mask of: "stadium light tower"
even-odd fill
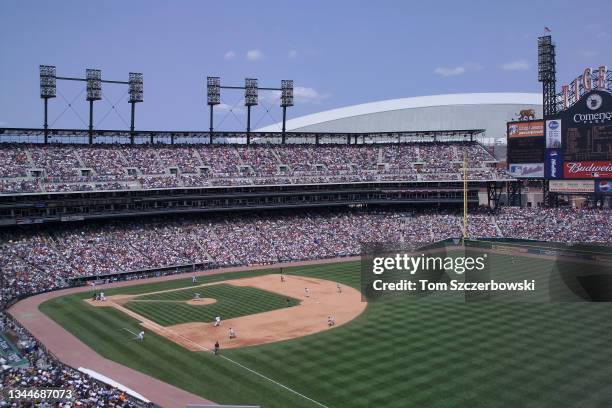
[[[207,77],[207,103],[209,106],[210,111],[209,122],[209,143],[212,144],[213,142],[213,133],[214,129],[213,124],[213,109],[214,105],[220,104],[220,89],[221,85],[220,81],[220,77]]]
[[[543,111],[544,119],[551,117],[557,113],[556,94],[556,71],[555,50],[555,46],[552,42],[550,35],[538,37],[538,81],[542,82],[543,90]]]
[[[247,108],[247,145],[250,144],[250,119],[251,107],[258,105],[258,80],[251,78],[245,78],[245,105]]]
[[[130,140],[132,144],[134,143],[135,117],[135,104],[143,102],[143,73],[131,73],[130,71],[128,83],[129,101],[131,105],[131,115],[130,136]]]
[[[285,144],[286,120],[286,108],[294,105],[293,90],[293,80],[281,80],[281,106],[283,111],[282,124],[282,144]]]
[[[101,100],[102,96],[101,77],[101,71],[96,69],[86,69],[87,94],[86,99],[89,103],[89,144],[93,144],[93,101]]]
[[[46,144],[48,141],[48,98],[56,98],[56,67],[47,65],[39,65],[40,77],[40,95],[44,102],[44,143]]]

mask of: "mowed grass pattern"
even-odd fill
[[[182,323],[195,322],[211,322],[217,316],[226,319],[266,312],[281,308],[291,307],[300,304],[298,300],[256,288],[250,287],[234,286],[230,284],[219,284],[208,286],[185,289],[139,296],[123,306],[163,326],[169,326]],[[181,302],[195,298],[194,293],[199,293],[202,298],[214,298],[218,302],[208,305],[190,305]]]
[[[329,407],[596,407],[609,407],[612,400],[612,308],[609,303],[530,303],[482,301],[462,302],[425,298],[417,301],[395,298],[389,301],[371,303],[360,317],[338,328],[298,339],[254,347],[222,351],[224,355],[285,385]],[[41,306],[44,311],[105,356],[218,402],[226,404],[257,404],[263,407],[312,407],[316,405],[233,364],[205,353],[191,353],[154,335],[140,347],[106,336],[104,332],[132,320],[106,308],[94,308],[80,301],[77,295],[51,300]],[[290,269],[287,273],[329,279],[355,287],[359,285],[359,263],[343,263]],[[525,273],[524,267],[538,273],[551,269],[550,260],[531,259],[520,266],[500,263],[496,268],[506,268],[508,274]]]

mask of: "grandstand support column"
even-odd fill
[[[44,143],[47,144],[48,142],[48,98],[44,98]]]
[[[556,207],[560,204],[559,203],[558,195],[552,192],[550,192],[549,184],[549,180],[544,178],[543,183],[543,202],[545,207]]]
[[[499,208],[499,203],[503,187],[503,185],[501,182],[491,181],[487,183],[488,203],[489,208],[494,209],[496,212]]]
[[[519,180],[511,181],[507,182],[507,188],[508,206],[515,206],[522,207],[522,180],[518,179]]]
[[[93,104],[94,100],[90,98],[89,103],[89,138],[88,142],[89,144],[93,144]]]
[[[286,106],[283,106],[282,108],[283,112],[282,123],[282,139],[281,143],[284,145],[286,142],[286,133],[285,135],[286,129]]]

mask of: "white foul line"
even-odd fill
[[[319,406],[325,408],[329,408],[329,407],[296,391],[274,380],[231,359],[222,355],[218,356],[248,371],[285,389],[305,399],[310,401]],[[211,352],[212,350],[184,336],[164,327],[164,329],[185,340],[194,344],[198,347],[205,351]]]
[[[139,337],[137,336],[139,335],[133,332],[127,328],[121,328],[129,332],[135,336],[135,337]]]

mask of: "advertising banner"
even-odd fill
[[[544,177],[544,163],[523,163],[519,164],[509,164],[509,172],[515,177],[530,178],[540,178]]]
[[[562,148],[562,123],[560,119],[556,119],[552,120],[546,120],[546,148]]]
[[[549,191],[553,192],[562,193],[593,193],[595,190],[595,185],[593,180],[562,181],[552,180],[549,183]]]
[[[579,162],[565,162],[564,164],[563,173],[565,178],[584,179],[612,179],[612,161],[581,161]]]
[[[546,149],[545,154],[545,170],[544,174],[546,178],[553,179],[557,179],[562,178],[563,166],[562,167],[563,162],[561,149]]]
[[[512,122],[508,123],[508,138],[537,137],[544,137],[544,121],[538,120],[534,121]]]
[[[595,183],[595,191],[598,193],[608,194],[612,194],[612,180],[596,180]]]

